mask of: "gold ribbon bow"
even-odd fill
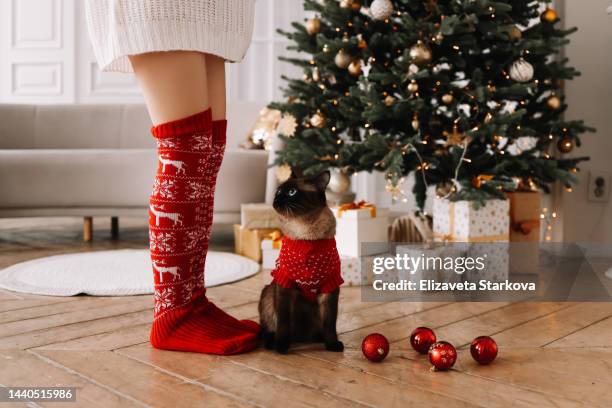
[[[376,206],[363,200],[358,202],[353,202],[345,204],[339,206],[338,211],[338,218],[342,217],[343,212],[353,210],[362,209],[366,209],[366,208],[370,210],[370,216],[375,219],[376,215]]]
[[[273,230],[275,231],[269,233],[264,236],[264,239],[272,240],[272,246],[274,249],[278,249],[281,247],[282,241],[282,234],[280,230]]]
[[[540,224],[540,220],[537,220],[533,219],[531,220],[527,220],[519,222],[513,222],[512,225],[513,230],[517,232],[521,232],[524,235],[529,235],[533,229],[538,228]]]

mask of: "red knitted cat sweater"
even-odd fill
[[[277,260],[276,267],[272,272],[273,282],[285,288],[298,287],[302,292],[305,298],[311,301],[316,301],[317,294],[324,293],[330,293],[336,290],[343,282],[341,275],[340,259],[334,238],[315,240],[294,240],[288,237],[283,237],[280,254]]]

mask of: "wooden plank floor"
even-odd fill
[[[285,357],[262,349],[244,355],[223,357],[153,350],[147,342],[152,312],[152,297],[104,298],[81,297],[63,298],[37,296],[0,291],[0,384],[18,386],[77,386],[78,401],[65,406],[136,407],[150,406],[263,407],[403,407],[419,404],[428,407],[505,407],[509,406],[542,407],[612,407],[612,303],[361,303],[359,288],[344,288],[342,292],[338,327],[346,347],[345,353],[329,353],[314,345],[302,345]],[[79,220],[59,219],[55,220],[0,220],[0,268],[20,261],[59,253],[116,248],[145,248],[147,236],[142,220],[127,220],[120,242],[111,241],[105,224],[96,225],[96,239],[91,245],[79,242]],[[459,349],[459,360],[450,372],[431,372],[426,358],[411,350],[407,339],[411,330],[418,325],[434,327],[440,338],[453,342]],[[257,318],[256,304],[263,279],[258,275],[247,280],[209,290],[210,297],[222,307],[240,318]],[[479,366],[471,359],[467,345],[474,336],[492,334],[501,346],[498,360],[490,366]],[[385,334],[392,343],[391,354],[382,364],[372,364],[362,357],[359,346],[364,335],[377,331]],[[227,249],[229,241],[221,239],[213,249]]]

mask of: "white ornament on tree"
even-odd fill
[[[338,171],[333,171],[331,175],[329,183],[327,188],[331,191],[335,193],[343,193],[349,190],[351,183],[350,179],[346,173],[340,170]]]
[[[376,20],[384,20],[390,17],[393,11],[393,3],[389,0],[374,0],[370,6],[369,12],[372,18]]]
[[[521,83],[530,81],[533,77],[534,73],[534,66],[522,58],[520,58],[512,64],[509,71],[510,78],[517,82],[521,82]]]
[[[538,138],[529,136],[523,136],[516,139],[512,144],[508,146],[506,150],[513,156],[517,156],[536,147],[537,146]]]

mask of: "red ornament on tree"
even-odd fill
[[[389,343],[385,336],[376,332],[365,337],[362,342],[362,351],[365,357],[369,360],[373,362],[379,362],[383,360],[387,355],[389,351]]]
[[[479,336],[473,340],[470,347],[470,351],[473,358],[480,364],[486,365],[493,361],[496,357],[498,353],[498,347],[495,341],[491,337],[487,336]]]
[[[427,354],[429,349],[432,344],[436,342],[436,336],[434,332],[430,329],[426,327],[417,327],[411,334],[410,339],[410,343],[413,349],[422,354]]]
[[[442,371],[447,370],[453,366],[455,362],[457,357],[457,353],[455,347],[451,344],[444,341],[434,343],[430,348],[428,354],[429,360],[435,369]]]

